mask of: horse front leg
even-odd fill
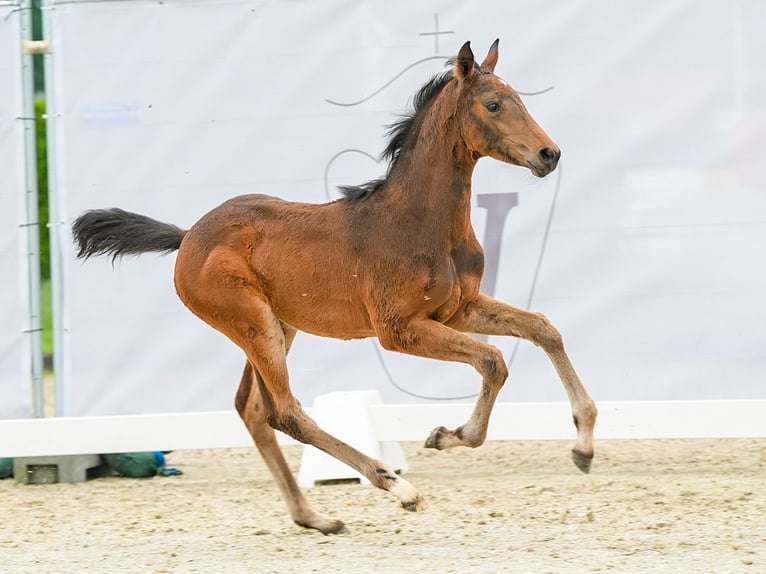
[[[562,382],[571,404],[573,419],[577,432],[577,439],[572,451],[573,460],[577,467],[585,473],[589,472],[592,459],[594,454],[593,435],[597,414],[597,408],[575,371],[564,348],[562,336],[543,314],[523,310],[481,294],[476,299],[467,305],[461,313],[450,321],[448,325],[460,331],[486,335],[514,336],[528,340],[543,349],[553,364]]]
[[[427,440],[425,446],[441,450],[460,446],[477,447],[485,442],[490,415],[497,396],[507,377],[508,371],[501,351],[497,348],[472,338],[450,327],[428,318],[417,318],[404,324],[400,321],[390,321],[377,327],[378,338],[384,348],[416,356],[471,364],[482,375],[482,386],[472,414],[465,424],[453,430],[442,427],[435,428]],[[392,329],[392,324],[398,328]]]

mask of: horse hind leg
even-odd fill
[[[272,429],[281,431],[298,441],[316,447],[361,473],[376,487],[389,491],[397,497],[402,507],[412,511],[424,509],[426,505],[422,496],[409,482],[399,476],[387,465],[381,461],[371,458],[322,430],[305,412],[290,390],[286,361],[287,341],[286,334],[291,334],[273,313],[269,306],[257,297],[226,298],[231,303],[217,314],[218,329],[228,336],[244,350],[250,363],[258,374],[256,378],[265,420]]]
[[[236,408],[274,479],[287,505],[293,521],[301,526],[318,530],[324,534],[334,534],[344,532],[346,527],[342,521],[333,519],[312,509],[300,490],[277,442],[274,430],[267,424],[263,403],[258,384],[252,384],[260,376],[247,361],[235,400]]]

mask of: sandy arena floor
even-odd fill
[[[557,442],[490,443],[478,449],[435,453],[412,443],[403,445],[410,467],[407,477],[428,498],[428,510],[413,514],[401,510],[389,494],[356,484],[319,485],[308,493],[315,508],[346,521],[349,533],[330,537],[294,526],[256,450],[188,451],[171,453],[167,462],[182,469],[184,476],[148,479],[104,478],[77,484],[22,486],[11,480],[0,481],[0,499],[4,517],[0,537],[0,568],[3,572],[56,573],[146,572],[163,573],[444,572],[583,573],[587,572],[766,573],[766,440],[669,441],[600,441],[592,474],[582,476],[569,460],[568,444]],[[286,448],[290,464],[297,470],[301,447]]]

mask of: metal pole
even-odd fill
[[[26,227],[29,301],[29,323],[28,332],[30,340],[31,364],[31,376],[33,387],[33,405],[35,418],[44,416],[43,360],[42,337],[40,256],[37,170],[33,62],[32,54],[26,49],[27,44],[32,41],[32,17],[31,8],[32,0],[22,0],[20,7],[21,41],[24,48],[22,52],[22,120],[24,128],[25,163],[26,219],[23,225]]]
[[[64,411],[65,392],[68,375],[66,368],[66,327],[65,323],[63,254],[60,234],[65,223],[65,215],[59,206],[59,184],[57,154],[59,115],[56,109],[55,86],[53,62],[55,47],[52,22],[52,12],[55,8],[54,0],[43,0],[41,5],[43,38],[54,46],[43,55],[45,86],[48,174],[48,186],[51,276],[52,298],[52,314],[54,353],[53,360],[56,400],[55,414],[60,417]]]

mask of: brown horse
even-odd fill
[[[561,151],[528,114],[517,93],[494,73],[499,41],[494,42],[481,66],[476,64],[468,42],[462,47],[450,70],[432,79],[415,95],[413,112],[392,126],[384,156],[390,161],[386,177],[357,187],[342,187],[344,198],[325,204],[294,203],[263,195],[244,195],[227,201],[201,218],[189,231],[118,209],[87,211],[72,224],[80,257],[178,251],[174,282],[179,297],[192,312],[242,348],[247,358],[235,405],[274,477],[297,524],[331,534],[345,529],[343,523],[315,512],[302,495],[277,444],[273,428],[324,451],[359,471],[376,486],[394,494],[406,510],[423,510],[426,502],[416,489],[384,463],[368,457],[323,431],[303,410],[290,389],[286,357],[297,331],[343,339],[377,337],[384,348],[417,356],[471,364],[482,377],[482,389],[470,419],[457,429],[435,428],[424,445],[429,448],[478,447],[485,440],[491,409],[508,373],[501,350],[464,333],[521,337],[541,347],[555,366],[570,399],[577,436],[572,458],[581,471],[588,472],[593,454],[593,430],[598,411],[568,359],[559,333],[543,315],[512,307],[478,292],[485,261],[470,220],[472,171],[483,155],[528,168],[540,178],[555,170]]]

